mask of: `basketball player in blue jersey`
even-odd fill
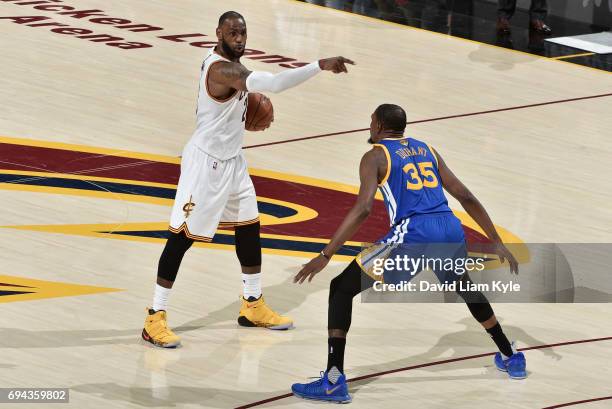
[[[360,188],[357,201],[322,252],[303,267],[295,277],[294,282],[309,281],[327,265],[330,259],[359,228],[371,211],[377,189],[381,191],[388,209],[391,226],[389,233],[379,241],[380,244],[393,243],[409,245],[413,243],[447,243],[462,246],[466,242],[461,224],[448,206],[443,189],[456,198],[494,244],[494,250],[502,262],[508,261],[512,273],[518,273],[518,262],[502,242],[487,212],[478,200],[452,172],[439,154],[424,142],[404,136],[406,121],[405,111],[397,105],[385,104],[378,107],[372,115],[369,142],[375,146],[363,156],[360,165]],[[327,369],[319,380],[305,384],[294,384],[291,391],[299,397],[326,401],[347,402],[351,401],[344,373],[344,353],[347,333],[351,322],[353,298],[363,290],[373,285],[374,279],[364,272],[356,259],[339,275],[332,280],[330,286],[328,317],[328,358]],[[499,349],[494,359],[497,369],[508,373],[512,379],[526,378],[526,361],[524,355],[516,350],[503,332],[486,297],[478,291],[458,291],[474,317],[490,335]],[[464,274],[454,279],[469,280],[469,276]]]

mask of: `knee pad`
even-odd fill
[[[331,300],[333,295],[335,294],[338,289],[339,288],[341,279],[339,275],[332,279],[330,283],[329,300]]]
[[[457,292],[464,300],[474,318],[479,322],[483,322],[487,320],[493,316],[493,311],[491,306],[489,302],[482,292],[476,291],[472,291],[468,292]]]
[[[478,291],[462,291],[456,290],[457,294],[464,300],[474,318],[479,322],[484,322],[493,316],[493,310],[488,300],[482,292]],[[471,284],[471,279],[467,273],[461,278],[466,282]]]
[[[485,302],[471,303],[467,303],[468,308],[475,319],[479,322],[483,322],[487,320],[492,317],[494,313],[490,304],[482,294]]]
[[[258,222],[248,225],[235,227],[235,246],[237,255],[241,265],[247,267],[260,266],[262,258],[261,255],[260,223]]]
[[[339,291],[348,295],[352,298],[362,291],[362,282],[364,274],[355,260],[346,267],[344,271],[333,279],[330,283],[330,297]],[[368,280],[369,277],[365,276]]]
[[[343,272],[332,280],[330,284],[328,315],[328,329],[340,329],[344,331],[348,331],[351,324],[353,298],[361,292],[362,270],[354,260]]]
[[[158,270],[158,277],[172,282],[175,281],[179,268],[180,264],[185,253],[190,248],[194,241],[186,236],[183,232],[178,233],[170,233],[170,236],[167,241],[159,261]]]

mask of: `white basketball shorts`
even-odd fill
[[[251,179],[248,173],[247,165],[242,153],[236,157],[223,161],[210,156],[192,144],[187,144],[183,151],[181,162],[181,172],[171,216],[169,230],[175,233],[184,232],[187,237],[196,240],[210,242],[218,227],[240,226],[259,222],[259,215],[255,190]]]

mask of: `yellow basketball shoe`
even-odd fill
[[[180,339],[173,331],[168,328],[166,317],[166,311],[162,310],[156,312],[152,309],[147,309],[147,315],[142,333],[142,338],[146,341],[163,348],[174,348],[180,345]]]
[[[238,319],[238,324],[247,327],[263,327],[274,330],[285,330],[293,327],[293,322],[291,318],[279,315],[270,308],[265,302],[263,296],[260,296],[260,298],[256,300],[250,299],[249,301],[241,297],[242,303]]]

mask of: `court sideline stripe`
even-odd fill
[[[429,122],[473,116],[516,110],[563,103],[612,96],[612,93],[605,93],[607,94],[602,94],[580,97],[524,105],[474,112],[426,119],[407,122],[408,125]],[[246,146],[242,149],[247,149],[263,147],[301,141],[353,133],[365,131],[370,128],[361,128],[352,130],[335,132],[331,133],[317,135],[277,141],[272,142]]]
[[[584,52],[586,53],[581,53],[575,54],[565,55],[554,57],[549,57],[554,60],[558,60],[570,58],[574,58],[578,57],[594,55],[596,53],[590,52]]]
[[[346,382],[353,382],[385,375],[427,367],[467,360],[480,358],[488,356],[492,356],[496,353],[491,352],[443,360],[420,364],[369,374],[350,379]],[[541,349],[586,343],[612,340],[612,336],[608,337],[562,342],[553,344],[548,344],[524,348],[520,348],[519,351],[524,351]],[[293,396],[292,392],[240,406],[233,409],[246,409],[254,407]],[[561,407],[559,406],[554,406],[550,408]]]
[[[585,400],[570,402],[567,403],[550,406],[543,408],[544,409],[555,409],[565,407],[572,406],[585,403],[588,403],[600,401],[612,399],[612,396],[606,396],[608,397],[594,398]]]

